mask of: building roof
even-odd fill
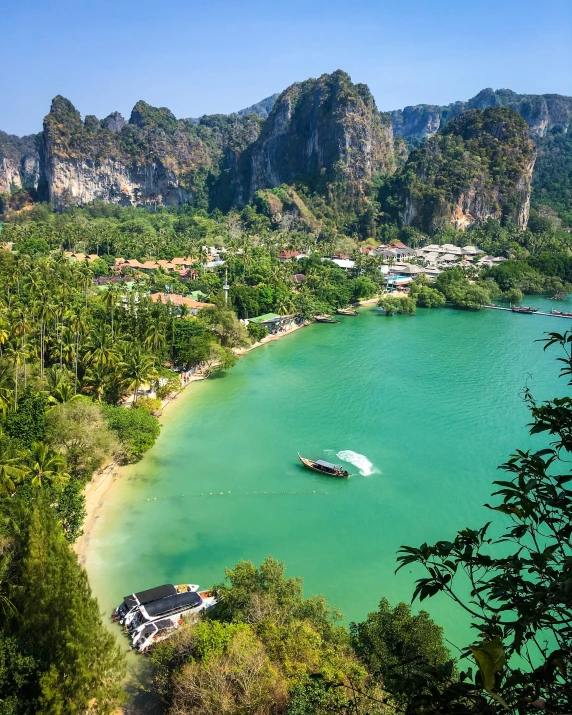
[[[305,281],[306,280],[306,276],[303,274],[298,273],[300,274],[295,274],[292,276],[292,280],[296,283],[301,283]]]
[[[262,323],[266,322],[273,321],[280,318],[279,314],[271,313],[266,314],[253,318],[249,318],[250,322],[258,323]]]
[[[199,302],[188,297],[177,294],[165,293],[161,293],[157,292],[150,295],[151,300],[155,303],[163,302],[164,303],[170,303],[177,306],[184,306],[188,308],[197,310],[206,307],[210,307],[214,304]]]
[[[293,250],[282,250],[279,254],[279,258],[289,259],[294,257],[298,257],[302,255],[299,251]]]

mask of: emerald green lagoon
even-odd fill
[[[564,392],[565,384],[557,381],[558,365],[536,340],[549,330],[564,331],[571,324],[568,320],[490,310],[474,313],[452,310],[419,310],[416,316],[387,318],[374,309],[365,309],[359,317],[342,317],[339,325],[316,324],[246,354],[232,370],[219,377],[191,385],[166,412],[160,440],[141,462],[128,468],[93,532],[86,563],[95,592],[107,612],[127,593],[165,583],[193,582],[208,587],[224,578],[224,570],[243,558],[258,563],[269,554],[286,563],[288,575],[303,576],[306,594],[323,593],[349,620],[362,620],[384,595],[393,603],[410,600],[417,572],[407,569],[394,576],[398,546],[452,537],[458,528],[482,525],[492,514],[481,506],[490,499],[492,480],[502,477],[496,469],[515,450],[532,444],[526,426],[529,416],[520,394],[526,383],[542,400]],[[465,620],[445,598],[423,603],[454,641],[463,635]],[[345,463],[353,475],[348,481],[322,476],[301,467],[296,454]],[[571,304],[531,298],[529,303],[544,310]]]

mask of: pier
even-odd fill
[[[513,311],[512,308],[508,308],[494,305],[484,305],[483,308],[494,309],[502,311],[515,312],[515,314],[526,315],[539,315],[557,318],[561,318],[568,319],[572,320],[572,315],[565,315],[539,311],[537,310],[533,312],[521,312]]]

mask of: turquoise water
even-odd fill
[[[258,563],[268,554],[285,561],[288,574],[304,577],[305,593],[322,593],[351,620],[363,619],[383,595],[393,603],[410,598],[418,572],[407,569],[394,576],[398,546],[452,537],[458,528],[481,525],[492,516],[481,504],[490,499],[491,481],[501,477],[496,468],[516,449],[532,444],[527,431],[528,413],[519,393],[527,383],[539,399],[562,393],[566,385],[557,383],[557,364],[535,341],[547,330],[564,330],[571,321],[489,310],[473,313],[444,309],[388,318],[371,309],[356,318],[343,318],[339,325],[313,325],[247,354],[227,375],[192,385],[166,413],[161,437],[142,462],[129,468],[104,515],[98,519],[87,558],[87,569],[102,607],[108,611],[126,593],[167,582],[196,582],[205,587],[222,580],[225,568],[244,558]],[[454,642],[466,636],[466,622],[447,600],[433,600],[423,603]],[[297,451],[305,456],[345,462],[355,477],[339,481],[304,469],[297,460]],[[562,304],[537,298],[529,303],[546,310]]]

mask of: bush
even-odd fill
[[[137,461],[146,451],[152,447],[160,432],[160,426],[157,419],[144,409],[104,406],[104,413],[110,428],[117,436],[121,445],[121,457],[123,461],[128,463]]]
[[[161,409],[162,403],[161,399],[157,398],[147,398],[139,398],[137,404],[136,409],[143,410],[150,414]]]
[[[265,326],[254,323],[249,323],[247,328],[249,336],[251,337],[254,342],[258,342],[264,338],[269,334],[267,329]]]

